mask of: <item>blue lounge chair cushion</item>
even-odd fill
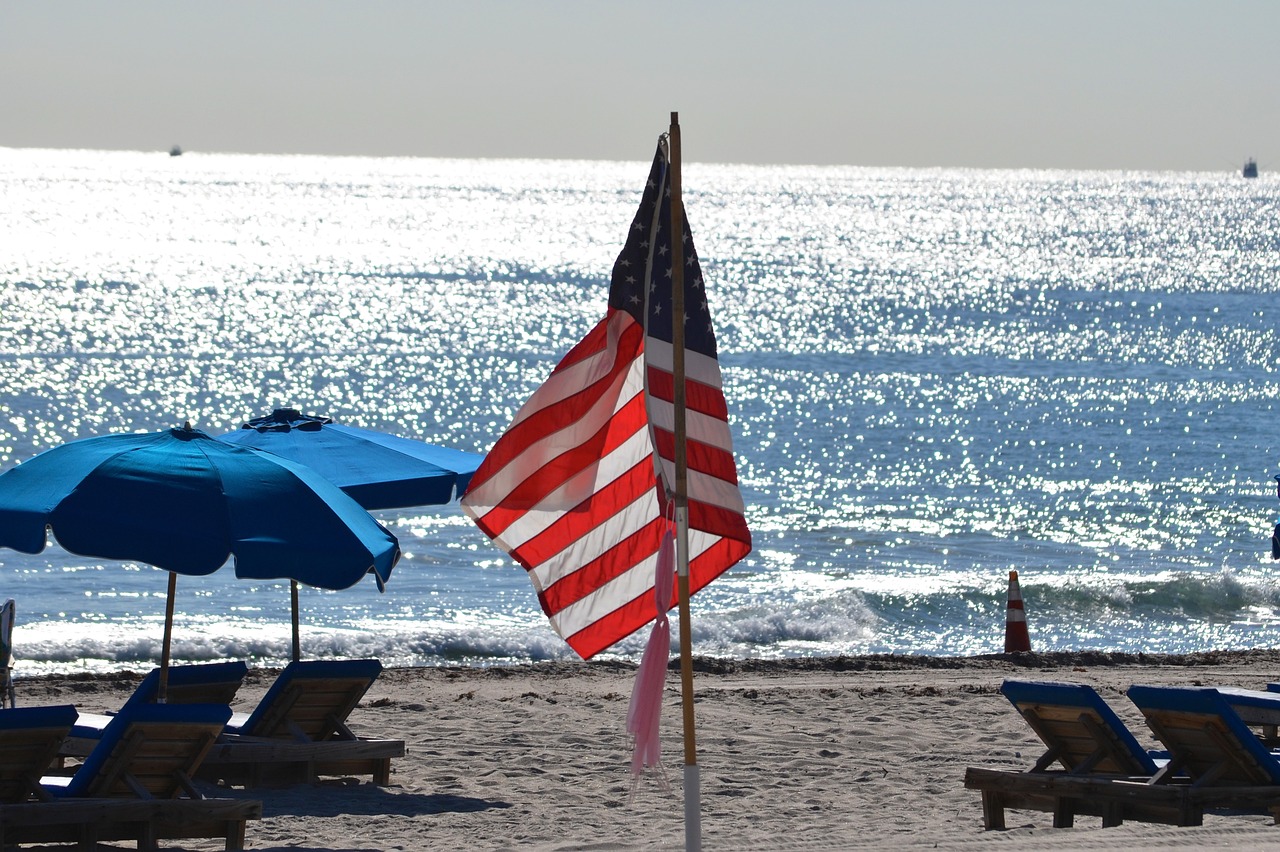
[[[69,705],[57,705],[55,706],[37,706],[5,709],[0,714],[0,730],[65,727],[70,729],[77,717],[76,707]]]
[[[1145,774],[1154,774],[1158,767],[1152,756],[1143,748],[1123,722],[1093,688],[1083,684],[1005,680],[1001,687],[1001,691],[1021,713],[1021,704],[1040,704],[1064,707],[1073,707],[1092,712],[1098,716],[1137,767]]]
[[[1263,691],[1232,687],[1219,686],[1213,688],[1226,699],[1228,704],[1234,708],[1241,707],[1272,711],[1280,711],[1280,695],[1273,691]]]
[[[161,723],[211,725],[223,726],[230,719],[231,711],[226,705],[200,704],[140,704],[124,709],[112,719],[103,732],[101,739],[69,779],[59,778],[42,778],[42,786],[57,797],[74,797],[88,795],[98,776],[110,762],[117,747],[127,734],[132,726],[138,723]]]
[[[1127,693],[1129,697],[1140,709],[1216,716],[1240,747],[1273,782],[1280,785],[1280,762],[1243,722],[1222,695],[1212,687],[1155,687],[1135,685],[1130,687]]]
[[[287,665],[251,714],[234,714],[227,728],[228,733],[252,736],[265,735],[270,732],[260,732],[258,727],[271,712],[272,706],[294,683],[308,679],[320,680],[341,679],[365,679],[370,685],[382,671],[382,664],[376,659],[359,660],[317,660],[295,661]]]

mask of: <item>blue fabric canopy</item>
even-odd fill
[[[184,575],[206,575],[233,559],[237,577],[256,579],[290,579],[325,589],[346,589],[372,571],[382,587],[400,555],[398,541],[356,502],[321,475],[287,459],[218,441],[202,432],[185,428],[145,434],[114,434],[75,441],[53,448],[0,475],[0,545],[33,554],[45,549],[47,527],[66,550],[81,555],[142,562]]]
[[[278,409],[270,415],[250,420],[238,430],[218,436],[221,441],[262,450],[304,464],[331,481],[367,509],[386,509],[447,503],[464,490],[484,456],[375,431],[340,425],[328,418],[305,415],[291,409]]]

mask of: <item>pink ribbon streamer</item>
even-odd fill
[[[669,527],[664,533],[659,547],[654,588],[657,616],[639,666],[628,713],[627,729],[633,738],[632,772],[637,778],[649,767],[661,768],[661,749],[659,726],[666,673],[670,652],[670,633],[667,611],[671,605],[675,571],[674,533]]]

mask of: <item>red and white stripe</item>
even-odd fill
[[[474,475],[461,505],[485,534],[526,568],[553,628],[585,659],[652,621],[655,566],[664,528],[665,489],[660,486],[655,460],[671,465],[670,345],[648,340],[651,351],[666,348],[666,370],[650,350],[649,390],[659,387],[646,412],[644,332],[630,313],[613,310],[577,345],[525,404]],[[750,550],[717,365],[715,360],[689,353],[689,397],[690,590],[699,589]],[[654,440],[664,449],[656,456]]]

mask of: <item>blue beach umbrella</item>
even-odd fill
[[[483,458],[480,454],[457,450],[385,433],[337,424],[328,417],[305,415],[293,409],[277,409],[270,414],[247,421],[241,428],[217,437],[230,444],[263,450],[315,470],[369,510],[445,504],[462,494]],[[291,583],[294,661],[300,658],[297,585]]]
[[[31,554],[43,551],[49,529],[64,549],[80,555],[143,562],[170,572],[161,672],[168,666],[176,574],[207,575],[232,560],[237,577],[256,579],[288,579],[331,590],[347,589],[372,572],[381,589],[400,555],[398,541],[359,505],[324,477],[287,459],[222,442],[186,426],[156,433],[108,435],[74,441],[46,451],[0,475],[0,545]]]
[[[277,409],[271,414],[248,421],[238,430],[218,436],[221,441],[263,450],[310,467],[343,490],[368,510],[446,504],[463,492],[484,457],[479,454],[452,449],[394,435],[334,423],[331,418],[306,415],[292,409]]]

